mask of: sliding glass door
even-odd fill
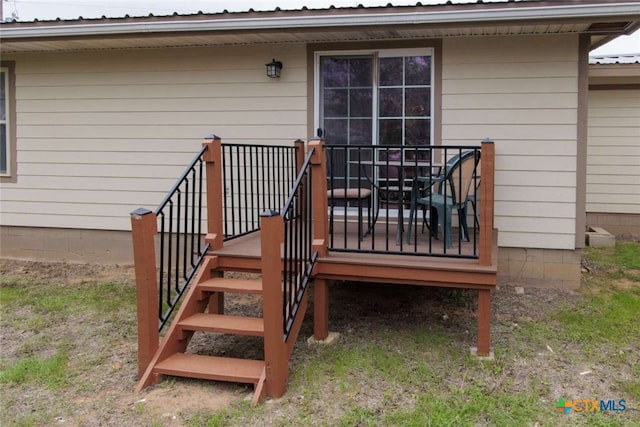
[[[372,144],[422,146],[431,144],[432,94],[432,55],[426,48],[422,54],[399,51],[382,51],[364,55],[319,55],[318,93],[316,98],[319,102],[317,117],[319,128],[328,144],[368,145]]]
[[[352,145],[355,150],[340,150],[341,158],[328,159],[331,174],[338,186],[354,186],[358,173],[357,166],[350,162],[358,146],[394,146],[429,147],[432,142],[432,78],[432,49],[408,49],[404,50],[385,50],[349,53],[330,52],[317,54],[316,107],[316,124],[319,136],[323,137],[328,145]],[[404,160],[413,160],[417,156],[429,156],[428,150],[420,151],[407,151]],[[402,155],[399,149],[384,154],[395,157]]]

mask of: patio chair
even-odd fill
[[[454,209],[457,210],[460,234],[463,240],[468,241],[468,230],[466,218],[467,213],[466,204],[471,201],[469,191],[478,167],[480,156],[480,150],[469,150],[453,157],[448,161],[442,174],[437,176],[418,177],[414,179],[414,188],[411,201],[409,223],[406,242],[410,242],[414,216],[419,205],[423,205],[423,232],[424,224],[428,225],[431,234],[434,238],[438,239],[438,226],[441,222],[445,239],[445,248],[452,248],[452,214]],[[427,224],[426,213],[428,207],[430,211],[430,219]],[[472,202],[475,207],[475,195]]]
[[[471,203],[473,208],[474,215],[474,219],[475,227],[478,228],[480,227],[479,221],[479,217],[476,202],[477,204],[477,196],[479,192],[480,186],[481,178],[479,174],[481,169],[481,160],[479,160],[477,166],[476,165],[475,180],[476,184],[473,192],[467,195],[466,203]]]
[[[329,210],[329,233],[333,235],[334,215],[334,208],[341,203],[345,209],[345,221],[346,219],[346,211],[350,202],[356,204],[358,215],[358,234],[360,241],[370,232],[372,221],[372,190],[363,186],[351,187],[332,187],[333,181],[331,173],[331,161],[327,162],[327,181],[328,187],[327,194]],[[367,212],[367,227],[366,232],[363,232],[363,210],[366,206]]]

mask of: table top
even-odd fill
[[[392,160],[381,159],[377,160],[349,160],[348,163],[353,164],[383,166],[406,167],[440,167],[443,165],[440,163],[432,162],[429,160],[404,160],[406,161]]]

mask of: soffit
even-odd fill
[[[298,43],[312,43],[397,40],[473,36],[522,35],[580,33],[587,31],[590,23],[571,23],[524,25],[515,23],[507,25],[459,26],[445,26],[441,27],[429,26],[398,26],[392,27],[378,26],[367,28],[348,28],[317,30],[272,30],[257,32],[231,31],[225,32],[179,33],[156,35],[132,35],[100,36],[77,38],[33,39],[27,40],[3,41],[0,50],[3,54],[23,52],[46,52],[61,51],[175,47],[198,46],[225,46],[259,44]]]
[[[378,41],[473,36],[518,35],[583,33],[592,34],[592,44],[603,43],[619,34],[628,33],[640,25],[640,1],[628,0],[540,0],[489,2],[479,1],[472,4],[457,4],[449,2],[438,5],[393,6],[313,9],[235,12],[208,14],[110,18],[1,23],[2,38],[0,53],[37,52],[201,46],[226,46],[256,44],[297,43],[320,43],[350,41]]]

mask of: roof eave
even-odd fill
[[[322,14],[302,15],[297,13],[262,16],[250,15],[238,18],[225,16],[214,19],[192,19],[149,21],[136,20],[125,22],[67,23],[60,25],[8,26],[2,29],[2,39],[15,39],[115,35],[213,31],[228,31],[267,30],[288,28],[305,29],[349,26],[354,27],[376,25],[399,25],[450,24],[463,23],[480,24],[485,22],[536,21],[547,19],[558,20],[587,19],[637,18],[640,14],[640,2],[589,4],[587,5],[534,6],[512,8],[488,8],[478,9],[425,11],[418,8],[408,12],[384,12],[349,14]]]

